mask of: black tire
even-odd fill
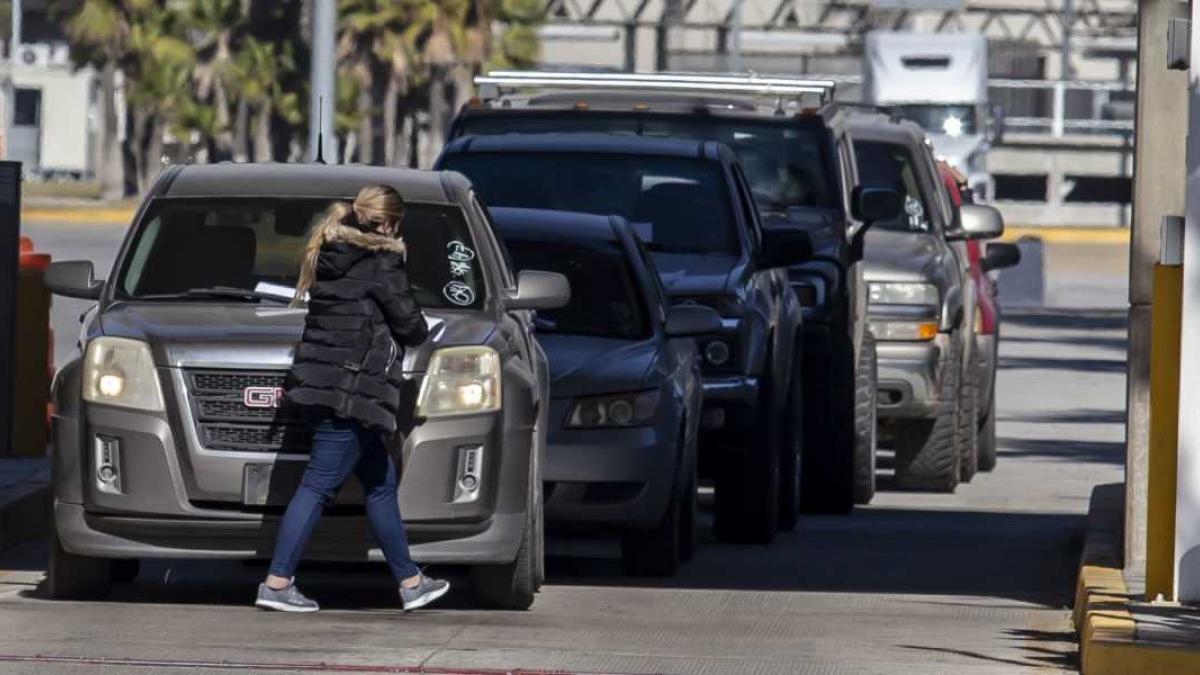
[[[978,395],[976,383],[976,364],[968,362],[961,377],[959,410],[956,431],[956,443],[959,449],[960,467],[960,482],[967,483],[973,479],[978,469]]]
[[[134,581],[140,573],[140,561],[137,559],[117,559],[112,561],[112,577],[115,582],[120,583],[128,583]]]
[[[525,531],[515,559],[511,563],[499,564],[475,565],[470,568],[471,584],[476,603],[484,609],[526,610],[533,604],[535,593],[539,590],[538,567],[534,557],[544,550],[544,532],[540,526],[542,509],[540,483],[542,475],[535,457],[531,457],[527,517]]]
[[[111,593],[113,581],[112,561],[108,559],[75,555],[64,550],[56,533],[52,529],[51,536],[51,551],[47,569],[47,589],[51,598],[65,600],[93,600],[105,598]]]
[[[698,547],[698,489],[697,462],[693,461],[688,484],[684,486],[681,496],[679,547],[679,557],[681,561],[689,561],[693,559]]]
[[[895,435],[896,463],[896,486],[903,489],[928,490],[952,493],[958,485],[960,461],[956,438],[959,402],[958,381],[961,370],[960,351],[956,337],[952,335],[950,348],[939,365],[941,381],[939,408],[934,420],[897,420]]]
[[[990,398],[988,411],[978,430],[978,467],[980,471],[987,472],[993,471],[997,463],[997,444],[995,422],[995,403],[994,394]]]
[[[855,474],[854,456],[855,420],[855,370],[853,346],[843,334],[806,334],[803,363],[804,381],[804,401],[801,508],[805,513],[841,514],[851,512],[854,502]]]
[[[681,494],[674,494],[669,502],[666,511],[656,526],[649,530],[626,532],[622,538],[622,560],[625,573],[631,576],[644,576],[665,577],[674,576],[678,571],[680,563],[681,518],[683,506]]]
[[[535,505],[534,535],[535,547],[533,553],[535,581],[535,591],[539,593],[546,580],[545,538],[544,482],[541,478],[541,472],[535,467],[536,476],[533,483],[535,490]],[[539,459],[544,456],[544,434],[540,431],[541,427],[540,423],[534,428],[535,440],[535,448],[542,448],[543,451],[538,454]]]
[[[855,401],[854,500],[855,505],[866,505],[872,501],[876,492],[877,452],[877,406],[876,402],[878,385],[877,360],[874,337],[869,332],[864,335],[859,359]]]
[[[779,504],[778,529],[782,532],[789,532],[794,530],[798,522],[801,509],[802,478],[804,445],[803,431],[804,427],[803,385],[802,366],[800,359],[800,350],[796,349],[789,386],[789,396],[784,412],[786,422],[780,459]]]

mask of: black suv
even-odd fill
[[[703,361],[705,405],[701,451],[701,467],[714,475],[716,487],[716,532],[721,539],[767,543],[779,528],[792,529],[799,510],[802,402],[799,372],[801,308],[788,283],[785,265],[812,254],[808,235],[797,231],[763,231],[744,173],[731,150],[718,143],[592,134],[515,135],[459,138],[446,146],[436,166],[469,175],[481,197],[490,205],[619,215],[626,219],[651,252],[668,295],[674,304],[703,304],[716,309],[723,319],[722,331],[697,338]]]
[[[837,104],[822,102],[832,91],[826,88],[819,104],[810,107],[804,97],[746,92],[757,83],[766,91],[783,92],[789,82],[820,91],[830,83],[782,78],[712,77],[680,74],[628,75],[513,73],[480,79],[482,98],[469,102],[456,118],[449,136],[582,132],[710,140],[724,143],[739,157],[766,231],[800,229],[811,235],[815,255],[807,261],[790,260],[789,277],[804,310],[804,455],[802,499],[805,511],[839,513],[871,500],[875,490],[876,370],[874,340],[866,328],[867,293],[863,279],[862,238],[869,217],[891,218],[899,208],[899,198],[879,190],[856,192],[857,170],[846,129],[846,114]],[[738,94],[721,93],[722,83],[732,83]],[[691,86],[695,91],[664,91],[665,87]],[[864,212],[883,207],[881,214]]]

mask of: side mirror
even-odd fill
[[[1014,244],[1006,243],[991,243],[987,246],[985,255],[980,261],[980,266],[984,273],[995,270],[1013,267],[1020,263],[1021,256],[1019,247]]]
[[[946,234],[948,239],[967,239],[972,240],[993,239],[1001,236],[1004,231],[1003,217],[998,210],[991,206],[976,204],[963,204],[960,210],[960,217],[961,225],[960,229]]]
[[[666,319],[665,332],[669,337],[679,337],[701,335],[719,332],[723,326],[721,317],[715,310],[710,307],[699,305],[678,305],[670,308]]]
[[[525,270],[518,273],[516,292],[505,299],[506,308],[512,310],[544,310],[561,308],[570,301],[571,294],[569,282],[564,275],[552,272]]]
[[[772,227],[763,229],[762,243],[763,247],[761,266],[766,269],[787,267],[803,263],[811,259],[813,252],[812,242],[808,233],[803,230],[793,227]]]
[[[44,282],[51,292],[57,295],[74,298],[95,300],[99,298],[103,289],[103,282],[95,280],[94,273],[94,267],[92,261],[62,261],[51,263],[47,268],[44,275]]]
[[[887,188],[869,187],[860,185],[855,187],[852,193],[852,217],[868,225],[877,221],[888,220],[899,217],[903,211],[903,201],[898,192]]]

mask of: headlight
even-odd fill
[[[652,421],[657,414],[659,395],[657,391],[612,395],[576,399],[568,416],[566,426],[572,428],[629,427],[644,425]]]
[[[418,396],[417,415],[424,417],[433,417],[481,413],[499,410],[501,406],[501,370],[499,354],[489,347],[469,346],[439,349],[433,354]]]
[[[870,321],[869,326],[872,334],[876,339],[886,341],[926,341],[934,339],[938,333],[938,324],[934,322],[910,321]]]
[[[718,367],[725,365],[729,362],[731,355],[731,348],[726,340],[714,339],[704,344],[702,352],[705,364]]]
[[[937,287],[930,284],[919,283],[890,282],[886,283],[869,283],[869,303],[874,304],[894,304],[939,306],[939,295]]]
[[[159,379],[149,347],[145,342],[130,339],[110,337],[98,337],[90,342],[86,352],[83,377],[83,399],[88,402],[154,412],[163,412],[164,404]]]

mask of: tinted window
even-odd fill
[[[564,309],[538,311],[538,330],[544,332],[628,339],[646,338],[650,333],[641,293],[634,280],[634,274],[621,248],[615,243],[589,243],[524,240],[510,237],[504,240],[517,269],[533,269],[557,272],[566,276],[571,286],[571,301]]]
[[[485,153],[447,154],[441,168],[460,171],[470,178],[475,188],[490,206],[583,212],[602,215],[615,214],[626,218],[653,252],[735,254],[741,250],[721,164],[698,159],[633,155],[560,152],[542,153]]]
[[[151,208],[122,273],[118,293],[127,298],[182,293],[192,289],[223,287],[251,290],[264,283],[294,288],[308,232],[329,205],[329,200],[203,199],[181,201],[160,199]],[[486,289],[475,244],[461,209],[454,206],[410,204],[400,229],[407,247],[407,271],[420,305],[431,308],[482,307]]]
[[[842,208],[834,172],[829,168],[823,132],[818,129],[798,127],[793,121],[766,122],[726,117],[704,118],[660,115],[650,116],[642,113],[629,117],[600,113],[584,114],[572,113],[565,115],[512,115],[492,114],[467,116],[462,121],[463,134],[486,135],[517,133],[588,132],[684,138],[722,142],[734,150],[742,163],[760,209],[766,211],[783,211],[792,206],[811,206],[834,209]]]
[[[854,146],[860,185],[893,189],[904,198],[904,212],[895,219],[875,222],[872,227],[896,231],[910,231],[927,232],[931,230],[931,224],[929,208],[921,193],[912,156],[908,149],[900,145],[880,142],[856,141]]]

